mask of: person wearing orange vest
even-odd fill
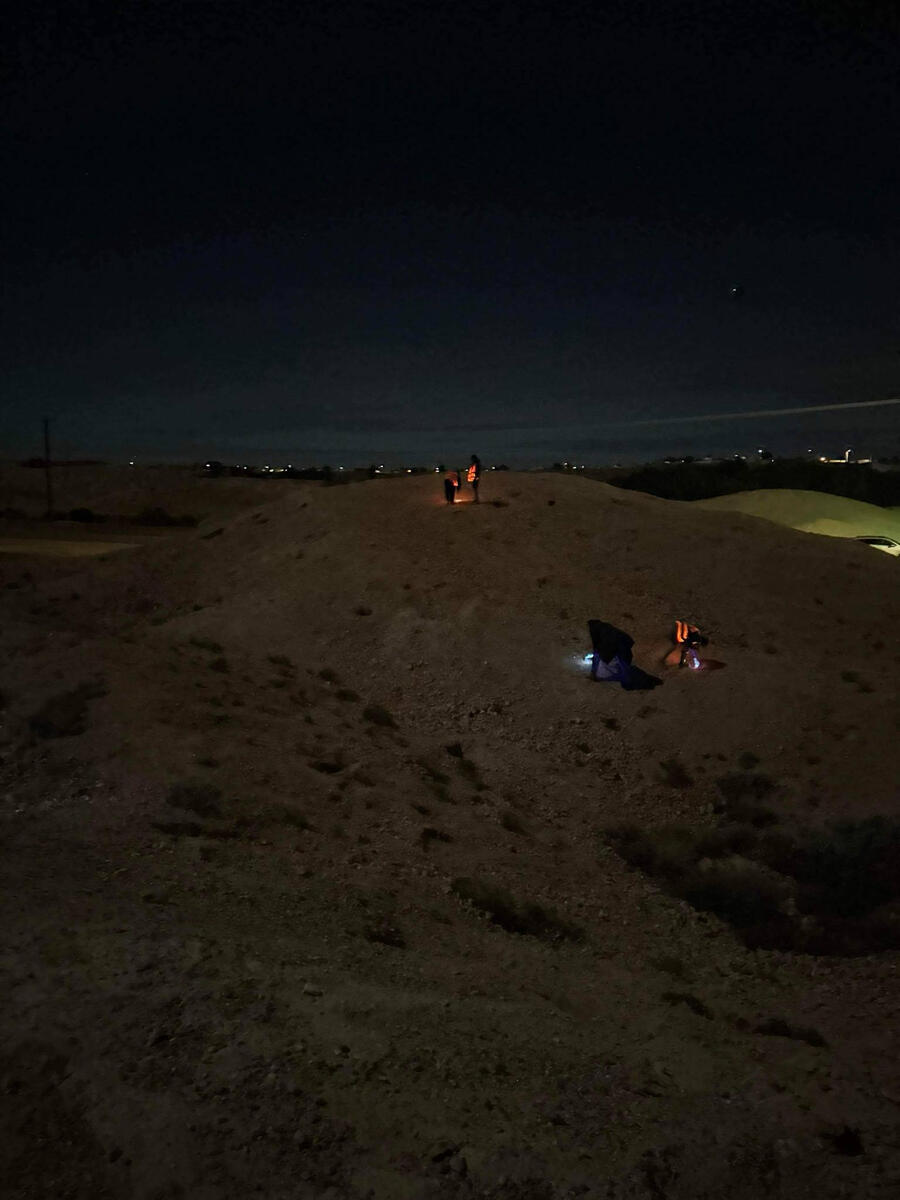
[[[471,460],[467,473],[467,480],[474,492],[474,500],[477,504],[479,500],[478,492],[481,474],[481,465],[480,460],[477,455],[473,454]]]
[[[707,646],[709,639],[702,635],[698,628],[680,619],[676,619],[673,634],[676,650],[681,650],[678,663],[679,668],[689,664],[694,670],[698,668],[700,661],[697,651],[697,646]],[[672,651],[672,658],[676,652]]]

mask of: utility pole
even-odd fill
[[[46,416],[43,420],[44,440],[44,454],[46,489],[46,515],[49,519],[53,512],[53,499],[50,452],[49,420]]]

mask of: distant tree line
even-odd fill
[[[645,492],[662,498],[684,501],[700,500],[743,491],[767,489],[791,489],[823,492],[886,507],[900,506],[900,471],[879,471],[867,464],[826,464],[805,459],[779,459],[760,465],[749,465],[741,459],[705,464],[687,462],[670,465],[647,465],[627,474],[608,478],[611,484],[627,489]]]

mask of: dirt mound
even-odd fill
[[[892,955],[817,956],[746,946],[726,918],[774,867],[774,829],[804,830],[768,891],[777,910],[795,880],[801,921],[817,829],[882,830],[875,817],[896,818],[894,679],[898,657],[895,563],[864,548],[563,476],[486,475],[479,504],[445,505],[439,479],[428,477],[266,491],[266,502],[90,564],[1,562],[0,758],[9,1001],[3,1010],[6,1168],[20,1197],[45,1196],[51,1178],[70,1195],[157,1196],[448,1197],[885,1196],[898,1176],[893,1066],[882,1045],[896,1002]],[[635,637],[635,661],[665,678],[651,696],[590,682],[583,660],[591,617],[609,620]],[[729,669],[706,677],[660,668],[675,616],[700,625]],[[716,904],[670,882],[716,882]],[[629,827],[632,866],[606,832]],[[878,895],[878,920],[894,921],[891,896]]]

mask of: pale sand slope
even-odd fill
[[[712,828],[720,778],[738,771],[741,752],[755,753],[781,821],[895,813],[899,596],[895,561],[863,547],[562,476],[487,476],[481,504],[447,508],[432,477],[294,490],[259,508],[91,564],[0,565],[4,913],[9,998],[4,1008],[6,1136],[18,1196],[277,1197],[412,1200],[426,1196],[512,1200],[865,1197],[897,1195],[896,953],[842,959],[746,950],[729,927],[669,896],[603,845],[601,830],[616,822]],[[637,661],[654,668],[676,615],[706,628],[728,669],[705,677],[675,673],[646,695],[588,682],[582,665],[590,616],[617,621],[637,638]],[[553,906],[585,930],[585,942],[556,945],[496,928],[449,892],[459,875],[493,881],[521,901]],[[97,675],[108,690],[90,702],[83,732],[35,739],[27,720],[46,699]],[[753,1032],[768,1018],[816,1029],[827,1045]],[[186,808],[166,801],[169,787],[201,780],[221,791]],[[858,1129],[865,1153],[837,1155],[828,1139]],[[380,725],[373,704],[389,710],[398,727]],[[659,765],[677,758],[682,779]]]
[[[884,508],[855,500],[823,493],[789,489],[765,489],[738,493],[695,502],[697,508],[725,512],[737,512],[766,519],[802,531],[836,537],[851,537],[872,535],[889,537],[900,542],[900,510]]]

